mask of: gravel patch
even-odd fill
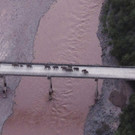
[[[125,81],[121,80],[109,79],[105,79],[103,82],[102,88],[102,92],[98,101],[91,107],[87,116],[86,121],[84,128],[84,135],[113,135],[117,128],[119,124],[119,115],[121,112],[121,107],[122,109],[123,105],[128,104],[128,99],[132,92],[132,90],[128,84]],[[98,28],[98,30],[97,35],[100,41],[101,49],[102,49],[102,53],[101,58],[102,56],[102,61],[103,65],[111,66],[118,65],[119,65],[117,60],[112,56],[110,54],[111,48],[112,50],[113,45],[109,45],[109,39],[107,34],[103,34],[102,32],[103,28],[101,21]],[[110,101],[110,95],[115,92],[116,94],[116,91],[120,95],[113,97],[118,101],[112,102],[112,98]],[[101,17],[104,13],[102,8],[100,15]],[[122,98],[120,102],[118,98]],[[104,4],[106,2],[105,0]]]

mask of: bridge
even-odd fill
[[[98,79],[120,79],[131,80],[135,80],[135,67],[126,67],[110,66],[92,65],[81,65],[67,64],[63,64],[45,63],[27,63],[9,62],[0,62],[0,76],[4,78],[3,81],[4,86],[2,91],[4,95],[3,97],[7,97],[6,93],[7,91],[7,85],[6,83],[5,76],[10,76],[8,75],[17,76],[31,76],[42,77],[46,77],[50,80],[49,99],[50,100],[54,99],[53,98],[52,96],[53,94],[52,79],[50,78],[54,77],[79,78],[90,78],[95,79],[95,80],[97,83],[96,92],[96,96],[95,101],[98,100],[98,95],[99,97],[98,90]]]
[[[45,63],[25,63],[7,62],[1,62],[0,65],[0,75],[4,75],[23,76],[27,76],[52,77],[61,77],[80,78],[91,78],[100,79],[104,79],[108,78],[109,79],[120,79],[131,80],[135,80],[135,67],[119,67],[115,66],[109,67],[111,66],[90,65],[82,65],[64,64]]]

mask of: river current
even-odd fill
[[[47,78],[23,77],[19,85],[16,90],[15,103],[11,117],[7,120],[4,126],[2,135],[83,135],[83,130],[85,121],[90,107],[94,104],[96,85],[95,81],[91,79],[52,78],[54,92],[52,101],[48,101],[49,81]],[[47,13],[43,16],[40,22],[34,43],[34,58],[33,62],[41,62],[45,63],[49,62],[58,63],[89,64],[101,64],[101,50],[98,39],[96,33],[98,28],[99,20],[99,15],[103,0],[57,0],[51,7]],[[102,81],[99,84],[99,88],[101,88]]]

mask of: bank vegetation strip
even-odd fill
[[[135,64],[135,18],[135,0],[107,0],[103,7],[104,13],[101,18],[102,23],[104,28],[102,32],[108,34],[109,38],[110,38],[109,45],[112,46],[113,46],[111,53],[114,57],[115,56],[121,65],[125,65],[134,66]],[[120,115],[120,124],[117,131],[116,130],[116,135],[134,135],[135,133],[135,94],[133,94],[130,98],[130,102],[128,106],[123,109],[123,114]],[[135,89],[134,82],[132,82],[133,89]]]

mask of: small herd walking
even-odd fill
[[[75,71],[79,71],[79,67],[75,66],[69,65],[64,66],[52,65],[52,67],[54,70],[58,70],[60,68],[63,70],[61,71],[71,72]],[[17,67],[23,67],[23,64],[13,63],[12,66]],[[45,64],[44,67],[45,69],[50,70],[51,69],[51,65],[49,64]],[[84,74],[88,74],[89,73],[86,69],[82,69],[82,71],[80,71]],[[28,68],[32,68],[32,64],[31,63],[27,63],[26,66]],[[24,63],[24,65],[25,65],[25,64]]]

